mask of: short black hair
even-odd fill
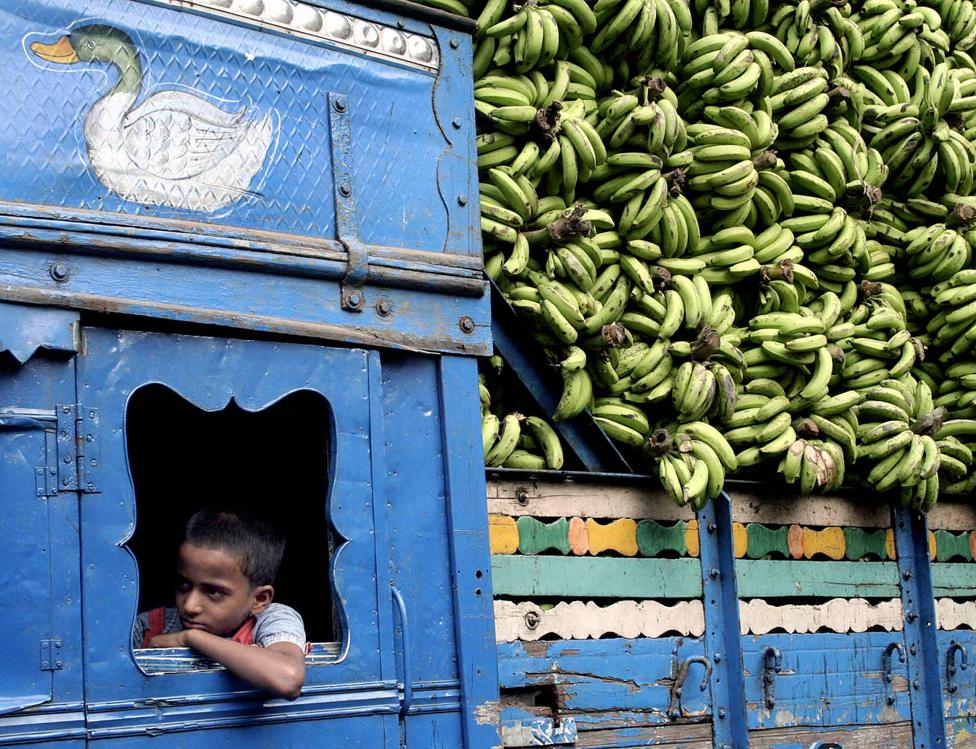
[[[224,550],[239,558],[242,571],[252,585],[270,585],[274,583],[285,549],[285,539],[267,520],[252,512],[237,508],[215,507],[204,507],[193,514],[185,528],[183,541],[200,547]]]

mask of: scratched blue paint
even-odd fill
[[[7,0],[0,11],[0,67],[5,71],[0,89],[5,105],[0,121],[0,170],[19,178],[0,181],[0,200],[196,221],[327,238],[336,236],[326,92],[348,95],[358,207],[370,220],[362,225],[363,242],[441,251],[446,241],[447,213],[437,191],[437,161],[448,146],[431,109],[434,74],[251,28],[235,28],[216,18],[125,0]],[[142,69],[142,90],[133,108],[157,94],[196,97],[227,113],[245,112],[243,120],[262,124],[270,133],[258,140],[260,166],[233,201],[217,206],[168,206],[111,188],[97,171],[83,131],[92,106],[114,85],[119,73],[108,64],[82,61],[69,65],[49,63],[30,50],[32,42],[52,43],[67,32],[99,22],[128,34],[138,51]]]
[[[702,641],[691,638],[647,638],[635,639],[609,638],[598,640],[502,643],[498,645],[498,667],[500,686],[504,694],[506,690],[543,689],[554,693],[560,716],[574,717],[580,734],[597,729],[625,728],[635,723],[668,725],[674,721],[667,713],[672,704],[670,675],[688,659],[703,657],[705,653]],[[705,669],[695,662],[689,669],[678,708],[686,721],[707,722],[711,720],[710,693],[707,682],[701,689]],[[508,714],[515,719],[519,713],[502,710],[503,721]]]

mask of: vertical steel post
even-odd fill
[[[927,524],[925,516],[918,512],[892,507],[892,522],[897,552],[897,561],[904,621],[904,632],[909,680],[909,691],[914,737],[914,749],[943,749],[946,745],[941,679],[939,663],[934,595],[931,573]]]
[[[731,508],[729,495],[724,492],[697,513],[703,590],[703,602],[705,621],[705,651],[713,666],[711,685],[711,698],[714,748],[719,749],[748,749],[748,733],[737,587],[735,576]]]
[[[484,463],[479,424],[477,363],[475,357],[440,356],[438,372],[442,423],[448,530],[451,555],[458,667],[461,685],[462,720],[465,749],[481,749],[499,745],[499,689],[495,638]]]

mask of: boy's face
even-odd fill
[[[242,571],[240,561],[233,555],[221,549],[198,546],[184,542],[179,549],[177,568],[176,606],[184,629],[200,629],[219,636],[231,636],[250,615],[263,611],[270,604],[273,597],[273,589],[271,585],[253,586]]]

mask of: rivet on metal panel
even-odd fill
[[[64,263],[55,263],[50,268],[49,272],[54,281],[60,282],[64,282],[68,280],[70,276],[70,270]]]
[[[708,533],[712,534],[715,532],[716,528],[716,524],[714,523],[708,523],[706,528]]]
[[[713,580],[718,579],[720,573],[717,568],[710,568],[708,574],[709,578]]]
[[[907,581],[911,579],[912,575],[911,571],[907,570],[905,570],[902,574],[902,578]]]
[[[339,191],[342,195],[346,197],[350,196],[352,192],[352,188],[350,184],[346,183],[341,183],[339,186]]]
[[[726,715],[726,710],[723,706],[718,709],[718,715],[720,719],[724,719]]]
[[[475,324],[472,318],[468,316],[462,316],[459,321],[459,326],[462,331],[467,334],[472,334],[475,330]]]
[[[519,505],[524,507],[528,505],[528,494],[527,490],[523,487],[518,487],[516,490],[516,501]]]
[[[907,619],[910,623],[915,621],[919,618],[917,614],[913,612],[909,612],[906,617]]]
[[[722,661],[722,657],[721,653],[716,652],[713,656],[713,660],[715,663],[719,663]]]
[[[456,38],[452,38],[449,43],[449,44],[452,49],[456,49],[459,47],[459,43]]]
[[[378,299],[375,306],[377,313],[381,316],[389,316],[392,311],[392,305],[388,299]]]
[[[345,101],[337,98],[333,102],[333,106],[336,112],[341,113],[346,112],[347,108]]]
[[[913,679],[912,685],[914,689],[918,690],[920,686],[920,684],[919,680],[915,679],[914,681]]]
[[[463,207],[467,204],[468,200],[467,195],[463,194],[459,194],[461,195],[458,195],[457,200],[458,204]]]
[[[456,129],[460,129],[462,125],[462,122],[460,118],[455,117],[452,121],[452,126]]]
[[[524,616],[524,621],[527,628],[531,630],[535,630],[541,622],[541,618],[537,612],[533,611],[529,611]]]

